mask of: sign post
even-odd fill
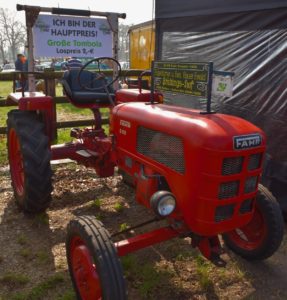
[[[43,34],[49,31],[52,33],[50,24],[42,24],[36,19],[40,16],[40,21],[44,16],[39,13],[41,12],[50,13],[57,16],[54,17],[49,15],[48,17],[52,17],[52,20],[56,20],[69,17],[60,17],[59,15],[76,16],[87,17],[80,20],[73,20],[77,17],[70,18],[71,22],[69,23],[73,28],[66,31],[53,31],[54,37],[50,39],[50,45],[58,45],[69,44],[71,47],[70,51],[76,50],[78,45],[76,37],[80,35],[85,37],[84,41],[80,42],[80,53],[76,51],[78,53],[62,53],[58,55],[51,51],[49,51],[43,56],[52,57],[63,56],[90,57],[101,56],[103,53],[97,53],[87,52],[92,49],[85,46],[96,46],[94,41],[95,37],[91,36],[102,32],[103,35],[108,32],[111,36],[112,46],[110,50],[110,55],[113,54],[115,59],[117,59],[117,52],[118,46],[117,42],[118,38],[118,18],[126,18],[126,14],[115,13],[73,9],[61,8],[51,8],[36,6],[21,5],[17,3],[16,10],[20,11],[24,10],[26,14],[26,20],[28,43],[28,53],[29,65],[28,72],[34,72],[34,44],[36,49],[43,43]],[[33,37],[34,24],[38,24],[37,27],[40,31],[41,42],[38,41],[34,43]],[[97,25],[90,16],[106,17],[106,23],[95,28]],[[35,91],[35,82],[34,77],[31,73],[29,76],[29,91]],[[61,25],[67,22],[55,21],[54,25]],[[66,39],[68,34],[74,38],[72,42]],[[44,45],[43,50],[49,49],[48,45]],[[109,53],[105,52],[103,56],[107,56]],[[77,28],[80,23],[81,29]],[[97,46],[102,46],[98,42]],[[96,47],[97,49],[102,47]]]
[[[180,63],[165,61],[167,62],[159,61],[154,63],[154,88],[163,91],[173,92],[177,93],[181,93],[206,99],[207,104],[206,109],[206,113],[211,113],[211,94],[212,82],[213,64],[212,62],[202,63]]]
[[[230,97],[232,94],[232,82],[234,74],[233,72],[213,71],[213,62],[184,62],[162,61],[154,61],[152,64],[152,98],[151,102],[153,102],[153,93],[154,89],[164,91],[185,94],[197,97],[199,97],[204,104],[206,103],[206,111],[200,113],[207,114],[213,113],[211,110],[211,98],[212,94]]]

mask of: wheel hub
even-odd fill
[[[102,293],[100,284],[100,280],[97,272],[95,264],[93,262],[87,246],[83,244],[80,244],[73,247],[72,254],[72,267],[75,280],[80,294],[82,299],[89,300],[102,299]]]

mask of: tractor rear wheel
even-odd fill
[[[280,208],[274,196],[270,193],[268,189],[261,185],[259,185],[258,192],[255,204],[255,211],[252,220],[245,226],[236,229],[223,235],[223,239],[226,245],[235,253],[248,260],[263,260],[273,255],[279,247],[282,241],[284,232],[284,222]]]
[[[7,139],[8,155],[12,185],[16,202],[21,209],[27,213],[36,213],[43,212],[49,205],[51,200],[52,184],[52,173],[50,163],[50,153],[48,139],[44,132],[44,124],[40,122],[36,113],[29,111],[12,110],[8,113],[7,126]]]
[[[70,222],[67,229],[66,250],[68,265],[73,284],[77,294],[78,299],[89,300],[101,299],[105,300],[108,299],[119,300],[126,299],[126,291],[122,268],[114,245],[107,230],[103,227],[102,223],[97,220],[93,217],[87,216],[82,216]]]

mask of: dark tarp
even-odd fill
[[[234,1],[225,1],[221,0],[211,1],[204,0],[198,1],[172,1],[156,0],[156,56],[158,60],[197,61],[214,61],[214,69],[234,72],[234,94],[231,98],[213,97],[213,109],[220,112],[236,115],[245,118],[263,129],[267,133],[268,145],[263,180],[280,202],[282,206],[287,213],[287,67],[287,1]],[[173,96],[167,95],[167,101],[177,104],[198,107],[197,100],[183,95]]]
[[[268,0],[195,0],[179,0],[175,1],[165,0],[156,0],[156,6],[155,4],[156,14],[155,13],[156,18],[170,18],[192,16],[211,15],[224,13],[241,12],[257,10],[270,9],[283,7],[287,7],[286,0],[274,0],[276,1]]]

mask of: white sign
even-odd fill
[[[52,15],[39,15],[33,27],[34,49],[34,57],[89,57],[112,56],[112,33],[109,24],[105,18],[93,18],[71,17]]]
[[[212,94],[215,95],[219,95],[227,97],[231,97],[232,96],[233,88],[233,75],[232,73],[217,71],[218,72],[215,71],[213,75],[212,90]]]

